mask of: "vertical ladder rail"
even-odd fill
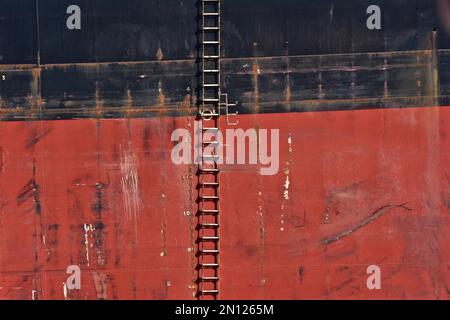
[[[219,123],[221,104],[220,72],[221,34],[221,15],[220,0],[201,0],[201,93],[199,111],[199,115],[202,127],[201,138],[201,158],[199,166],[199,180],[198,247],[198,281],[197,298],[204,300],[215,300],[219,298],[219,269],[220,239],[219,228],[220,224],[219,187],[219,154],[217,150],[220,146],[215,136],[219,131]]]

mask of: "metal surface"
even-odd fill
[[[294,0],[268,1],[221,0],[220,18],[221,28],[208,31],[218,33],[218,39],[205,40],[219,52],[206,54],[198,39],[206,39],[198,27],[203,24],[201,0],[76,0],[82,11],[82,30],[66,29],[68,0],[9,0],[0,2],[0,228],[0,299],[179,299],[214,298],[237,299],[449,299],[450,280],[450,187],[449,174],[450,156],[450,8],[448,1],[414,0],[379,0],[383,17],[381,30],[366,29],[366,10],[372,1]],[[175,165],[171,160],[173,130],[183,128],[194,134],[195,122],[207,106],[215,111],[203,117],[204,130],[225,129],[236,123],[240,129],[280,129],[280,171],[274,176],[260,176],[260,165],[220,165],[220,178],[217,166]],[[381,266],[381,290],[370,290],[367,285],[367,266]],[[81,289],[67,289],[68,267],[75,265],[81,268]],[[203,93],[209,89],[218,97],[212,102]],[[238,110],[238,117],[217,117],[212,114],[231,114]],[[198,56],[218,62],[210,68]],[[221,75],[217,82],[203,80],[213,74]],[[202,132],[202,148],[211,142]],[[239,101],[236,107],[228,104],[228,97]],[[215,274],[203,274],[205,266]]]

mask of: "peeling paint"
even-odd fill
[[[83,225],[85,233],[84,231],[84,233],[86,257],[87,264],[88,268],[90,265],[89,246],[89,237],[93,237],[92,236],[92,233],[95,229],[92,224],[85,224]],[[90,232],[91,234],[89,234]]]
[[[284,187],[285,187],[284,195],[284,199],[287,200],[289,200],[289,188],[290,184],[289,177],[289,171],[287,170],[285,171],[286,175],[286,179]]]

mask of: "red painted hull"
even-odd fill
[[[257,166],[224,166],[221,175],[221,240],[220,277],[221,299],[449,299],[450,282],[450,109],[443,107],[405,109],[273,114],[239,116],[240,128],[258,127],[280,129],[280,172],[275,176],[260,176]],[[195,166],[177,166],[172,163],[170,135],[174,129],[193,126],[193,117],[146,119],[0,122],[0,299],[194,299],[197,260],[195,256],[196,218],[185,213],[195,208],[196,190]],[[63,291],[68,265],[80,265],[82,290]],[[366,285],[368,265],[380,265],[382,272],[382,290],[369,290]]]

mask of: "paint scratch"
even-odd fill
[[[355,226],[349,229],[343,231],[335,235],[330,237],[324,238],[321,241],[322,244],[330,244],[338,241],[350,235],[355,232],[371,223],[389,211],[396,208],[400,208],[404,209],[408,211],[412,211],[413,209],[406,207],[406,203],[398,205],[390,205],[384,206],[378,209],[371,215],[367,218]]]
[[[120,167],[122,175],[121,182],[122,191],[126,214],[126,218],[128,222],[134,221],[135,226],[135,230],[137,234],[137,221],[142,204],[139,187],[139,179],[137,169],[137,161],[135,155],[131,151],[129,147],[128,150],[122,153]]]

